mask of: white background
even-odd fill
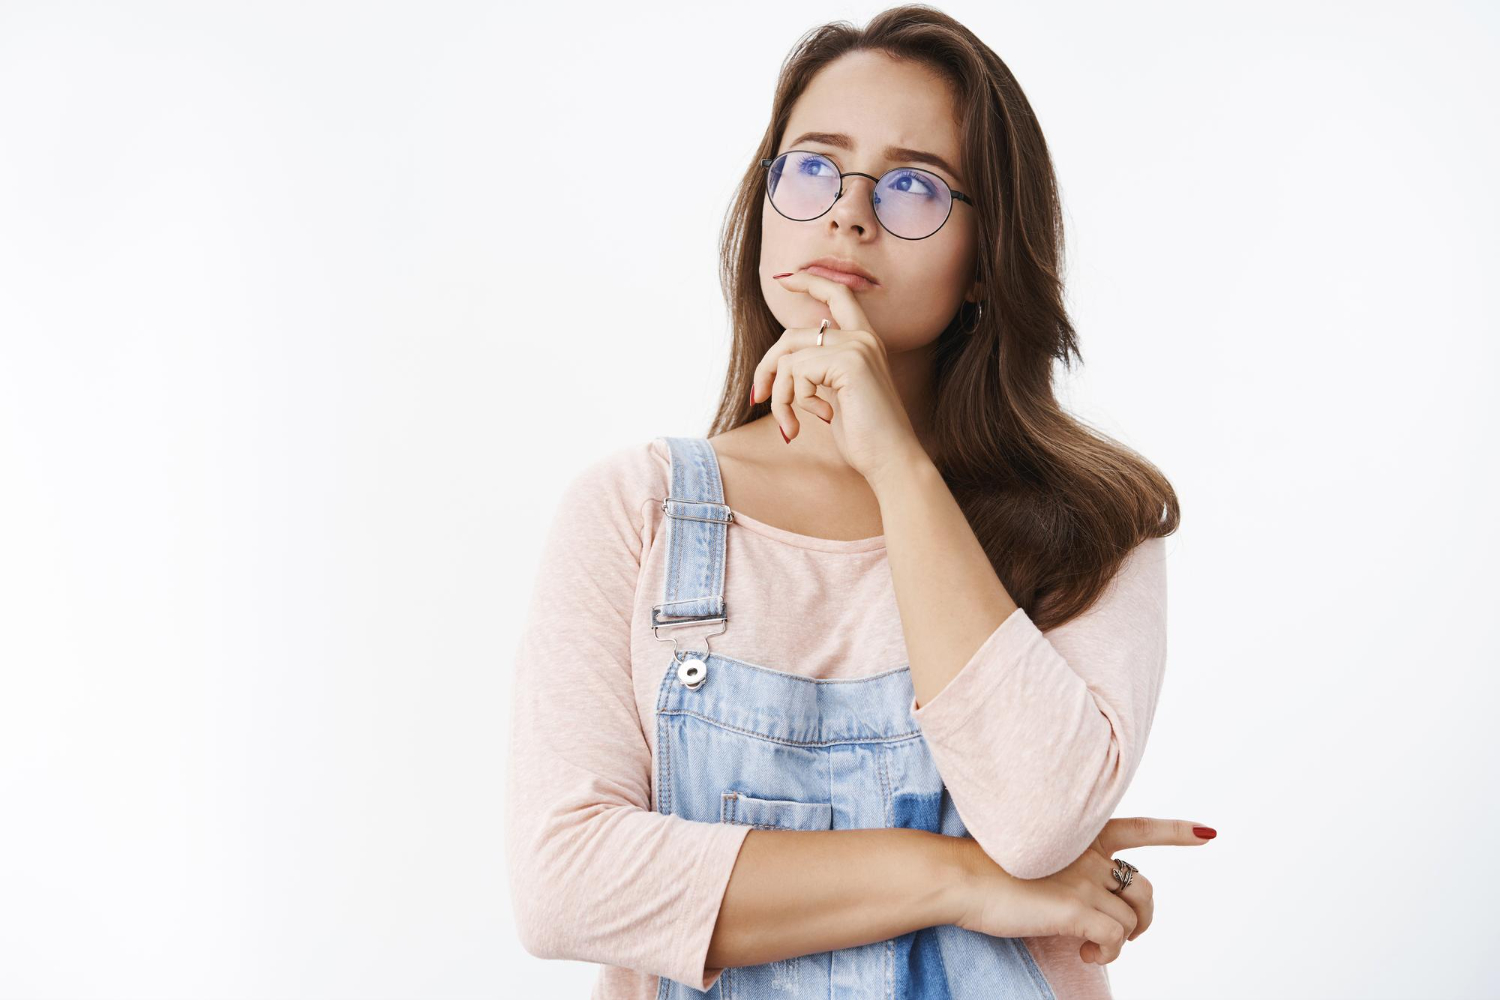
[[[0,993],[7,997],[586,997],[595,966],[530,957],[515,938],[502,853],[503,775],[513,650],[546,523],[567,477],[606,451],[662,434],[705,434],[729,347],[714,242],[732,190],[764,128],[779,61],[808,27],[881,9],[863,4],[3,3],[0,13]],[[1066,200],[1069,297],[1087,364],[1060,386],[1072,410],[1145,453],[1176,485],[1184,522],[1168,543],[1171,633],[1167,680],[1144,763],[1118,813],[1194,819],[1219,829],[1211,845],[1134,852],[1158,892],[1156,924],[1109,968],[1119,998],[1496,996],[1495,937],[1497,346],[1497,13],[1494,4],[1009,4],[948,3],[1015,71],[1043,124]],[[667,151],[683,200],[663,211],[635,199],[637,177]]]

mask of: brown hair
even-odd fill
[[[962,305],[935,345],[934,460],[1009,593],[1041,629],[1053,628],[1088,609],[1135,544],[1174,532],[1180,519],[1175,491],[1161,472],[1131,449],[1064,412],[1052,390],[1053,361],[1083,360],[1063,301],[1061,208],[1054,171],[1036,116],[1008,66],[966,27],[934,7],[915,3],[882,11],[862,29],[841,19],[805,33],[785,60],[776,86],[770,123],[743,176],[721,233],[720,279],[732,315],[733,341],[725,384],[710,437],[768,413],[769,403],[748,403],[749,380],[758,361],[783,333],[762,295],[758,277],[766,173],[758,161],[775,155],[795,101],[818,70],[845,53],[870,49],[931,66],[953,86],[962,145],[962,170],[975,197],[982,317],[969,302]]]

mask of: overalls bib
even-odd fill
[[[672,488],[663,502],[668,543],[664,598],[652,611],[653,635],[674,646],[660,689],[655,716],[657,739],[656,810],[695,821],[744,824],[759,828],[804,830],[913,828],[959,837],[968,833],[943,785],[909,705],[914,695],[908,666],[857,679],[814,679],[707,652],[678,649],[675,638],[661,634],[677,626],[721,624],[715,635],[727,630],[724,584],[727,532],[734,515],[725,504],[716,454],[706,438],[669,437]],[[657,1000],[705,997],[840,1000],[1055,1000],[1055,996],[1021,939],[996,937],[943,924],[879,942],[751,966],[727,968],[707,993],[661,976]]]

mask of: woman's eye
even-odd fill
[[[890,189],[901,193],[930,196],[936,193],[933,187],[921,174],[909,172],[893,177],[886,186]]]

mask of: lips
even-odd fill
[[[819,266],[809,266],[802,268],[805,272],[827,278],[856,290],[868,290],[878,286],[860,275]]]
[[[877,287],[879,283],[870,272],[852,260],[835,257],[826,256],[815,259],[802,267],[804,271],[834,280],[853,288],[862,290]]]

